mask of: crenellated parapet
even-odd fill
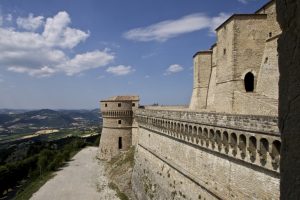
[[[170,138],[211,153],[217,154],[222,157],[253,167],[257,167],[279,175],[280,149],[281,143],[280,134],[277,127],[277,118],[268,116],[239,115],[203,112],[175,111],[139,109],[135,111],[135,117],[140,127],[147,129]]]

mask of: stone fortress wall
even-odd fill
[[[217,29],[217,41],[210,50],[197,52],[193,57],[194,67],[194,83],[191,101],[189,108],[146,108],[137,110],[134,114],[139,126],[134,169],[132,177],[133,189],[137,199],[199,199],[203,200],[218,199],[279,199],[279,169],[281,141],[277,125],[278,77],[277,38],[281,31],[276,21],[275,1],[271,1],[254,14],[245,14],[233,15]],[[253,75],[253,90],[246,91],[245,80],[247,73]]]
[[[138,109],[135,113],[139,126],[139,141],[136,152],[135,165],[132,178],[133,189],[138,199],[262,199],[279,199],[279,166],[281,141],[277,125],[277,118],[272,116],[238,115],[184,111],[150,110]]]
[[[277,126],[278,78],[277,38],[281,31],[276,21],[275,1],[271,1],[253,14],[243,14],[233,15],[217,29],[217,41],[210,50],[197,52],[193,57],[194,67],[194,84],[190,107],[180,106],[147,106],[135,109],[131,119],[135,124],[131,130],[132,144],[136,146],[134,167],[132,177],[132,187],[137,199],[153,199],[157,200],[170,199],[196,199],[200,200],[221,199],[279,199],[280,150],[281,146],[280,134]],[[116,141],[111,140],[111,136],[121,134],[130,136],[124,127],[115,132],[116,125],[114,119],[103,119],[109,126],[103,128],[105,136],[101,138],[100,148],[102,154],[106,155],[107,148],[116,145]],[[112,150],[114,155],[120,151]],[[120,117],[120,112],[115,115]]]
[[[207,51],[199,51],[194,56],[194,86],[190,106],[190,110],[196,110],[203,111],[203,110],[238,114],[271,115],[276,116],[278,111],[278,81],[279,75],[278,68],[277,39],[281,31],[276,19],[276,6],[274,1],[271,1],[262,8],[253,14],[234,14],[216,29],[217,35],[217,42]],[[250,84],[250,88],[246,89],[246,84]]]

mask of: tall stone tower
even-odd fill
[[[193,57],[194,67],[194,76],[193,91],[191,100],[189,108],[193,110],[206,109],[207,107],[207,98],[209,82],[210,81],[209,79],[211,75],[212,59],[212,51],[208,50],[210,51],[200,51],[196,53]]]
[[[139,98],[138,96],[117,96],[104,100],[100,101],[100,105],[103,119],[103,125],[99,149],[99,159],[109,160],[113,157],[117,155],[122,151],[126,151],[133,145],[133,141],[137,141],[131,137],[133,133],[137,127],[133,117],[133,113],[136,108],[138,108]]]

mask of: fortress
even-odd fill
[[[277,125],[278,99],[278,69],[277,40],[281,32],[280,28],[276,20],[276,6],[275,1],[271,1],[253,14],[234,14],[216,29],[217,41],[210,50],[197,52],[193,57],[194,65],[194,83],[192,96],[189,108],[147,107],[138,108],[139,98],[135,96],[119,96],[101,101],[101,109],[103,116],[103,129],[99,149],[99,158],[109,160],[120,152],[128,150],[131,145],[136,146],[135,155],[135,163],[132,176],[132,188],[137,199],[242,199],[279,199],[279,170],[281,139]]]

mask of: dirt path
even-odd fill
[[[108,181],[104,174],[104,167],[101,161],[97,160],[96,156],[98,148],[96,147],[87,147],[75,155],[72,160],[68,164],[68,166],[57,172],[56,176],[50,180],[43,186],[32,196],[31,200],[99,200],[117,200],[120,199],[116,197],[116,192],[108,187]]]

